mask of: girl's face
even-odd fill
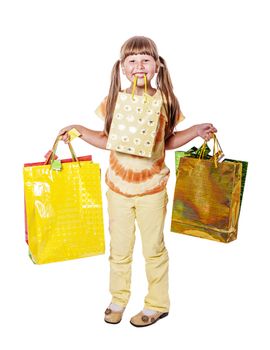
[[[144,75],[146,75],[147,80],[149,83],[157,72],[157,67],[158,69],[156,62],[152,56],[144,54],[137,54],[135,55],[131,55],[126,57],[122,65],[122,69],[123,73],[131,83],[132,82],[134,81],[134,77],[137,76],[138,80],[137,81],[137,86],[142,87],[140,86],[144,86]]]

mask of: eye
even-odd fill
[[[136,61],[134,60],[129,60],[130,63],[134,63]]]
[[[149,62],[149,59],[145,59],[144,62]]]

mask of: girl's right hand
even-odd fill
[[[60,136],[60,139],[64,141],[66,143],[68,143],[70,141],[70,137],[68,133],[71,129],[75,128],[78,129],[78,126],[76,125],[71,125],[66,127],[65,127],[59,131],[58,136]]]

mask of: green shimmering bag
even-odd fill
[[[220,163],[218,160],[223,153],[214,135],[214,157],[209,155],[210,150],[206,143],[198,150],[194,147],[187,152],[177,152],[176,159],[179,163],[177,170],[177,177],[174,196],[173,208],[171,226],[171,231],[209,239],[227,243],[237,238],[238,223],[241,201],[243,193],[247,168],[247,162],[238,161],[226,159]]]

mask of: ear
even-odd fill
[[[156,65],[155,73],[158,73],[160,68],[160,62],[158,61],[157,60]]]
[[[124,66],[121,64],[122,73],[125,75],[126,74]]]

